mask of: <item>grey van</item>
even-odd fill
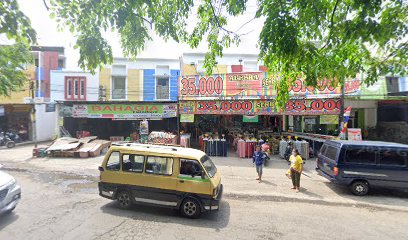
[[[331,140],[325,142],[321,148],[317,160],[317,170],[320,174],[333,182],[349,186],[352,193],[359,196],[366,195],[372,187],[399,188],[408,189],[408,168],[407,164],[408,154],[408,145],[387,142],[373,141],[353,141]]]

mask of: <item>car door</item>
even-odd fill
[[[138,195],[134,197],[136,201],[146,203],[161,205],[171,207],[177,206],[178,200],[176,188],[177,186],[177,177],[174,170],[175,158],[169,156],[147,155],[146,158],[144,171],[143,182],[138,190]]]
[[[178,178],[177,185],[177,191],[183,194],[184,193],[196,194],[200,196],[207,196],[211,195],[211,184],[210,180],[203,170],[201,164],[197,160],[193,159],[186,159],[180,158],[179,161],[180,165],[179,166],[179,172],[177,178]]]
[[[408,187],[408,171],[406,170],[407,162],[407,156],[408,152],[406,149],[394,148],[382,148],[379,153],[378,160],[378,171],[379,177],[377,185],[388,187]]]

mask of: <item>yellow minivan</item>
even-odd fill
[[[99,195],[111,199],[115,199],[120,207],[125,209],[129,208],[135,203],[168,207],[180,210],[181,214],[187,217],[195,218],[205,211],[218,210],[223,190],[221,179],[216,167],[208,156],[202,151],[189,148],[185,148],[169,146],[141,144],[125,143],[111,146],[105,157],[103,162],[99,169],[100,173],[99,190]]]

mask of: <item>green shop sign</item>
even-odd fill
[[[176,117],[177,105],[175,104],[79,104],[73,106],[73,111],[72,116],[78,118],[102,118],[125,119],[138,119],[161,118],[165,118]]]

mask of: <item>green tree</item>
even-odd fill
[[[401,74],[407,72],[408,2],[403,0],[283,0],[257,0],[258,9],[255,17],[265,19],[258,42],[260,49],[260,57],[271,74],[279,75],[276,82],[280,107],[284,104],[288,97],[287,87],[299,76],[303,76],[309,86],[316,86],[319,79],[331,79],[333,84],[354,76],[361,71],[365,72],[367,85],[375,82],[380,74]],[[50,0],[51,17],[55,17],[62,27],[68,27],[78,38],[76,45],[80,51],[80,66],[92,71],[101,65],[112,62],[112,51],[107,41],[102,36],[102,32],[113,28],[119,33],[124,54],[129,57],[135,57],[143,48],[145,43],[149,38],[149,28],[153,28],[156,33],[165,39],[171,38],[178,42],[187,42],[193,49],[202,41],[207,41],[208,49],[204,63],[208,74],[212,71],[217,56],[222,56],[223,50],[233,44],[239,44],[240,35],[226,28],[229,18],[245,13],[248,0],[91,0],[87,1],[77,0]],[[191,32],[186,30],[191,14],[199,19]]]
[[[30,20],[19,9],[17,0],[2,0],[0,3],[0,35],[5,35],[9,40],[15,43],[11,45],[0,45],[0,95],[8,95],[13,91],[19,90],[24,85],[27,80],[27,76],[23,72],[27,64],[31,63],[32,57],[29,51],[29,43],[36,43],[36,33],[31,26]]]

